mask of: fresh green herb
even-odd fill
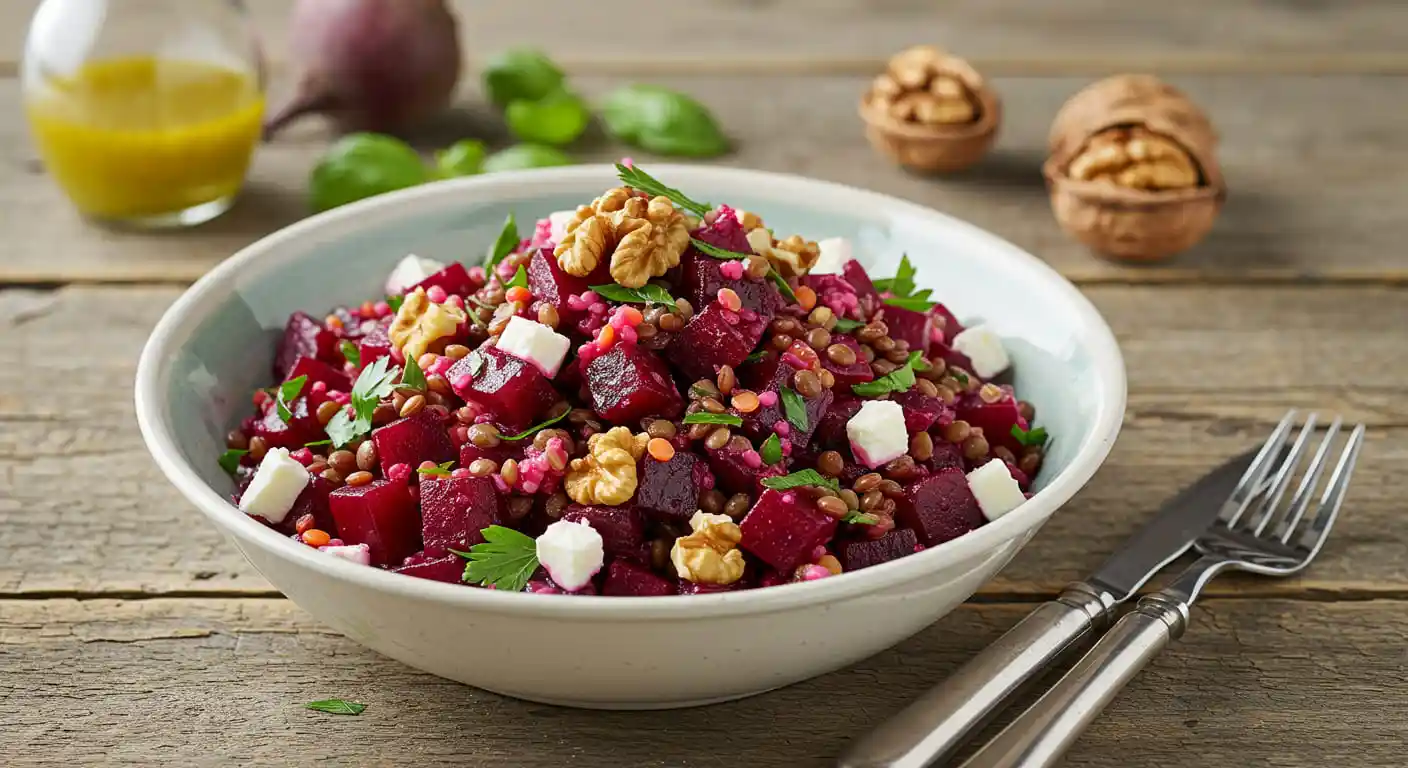
[[[539,431],[555,424],[566,418],[568,412],[564,411],[562,414],[548,419],[531,427],[523,432],[512,436],[501,437],[501,441],[516,441],[524,439],[534,434]]]
[[[954,370],[950,369],[949,374],[954,377],[956,381],[958,381],[960,385],[967,387],[969,383],[969,377],[960,370]]]
[[[506,290],[516,287],[528,288],[529,284],[526,268],[522,265],[520,265],[514,275],[504,287]]]
[[[327,699],[308,703],[304,705],[305,708],[326,713],[342,715],[360,715],[366,708],[366,704],[338,699]]]
[[[428,385],[425,376],[416,359],[408,354],[398,388],[422,390],[426,389]]]
[[[794,291],[784,278],[777,272],[775,268],[770,268],[768,279],[773,282],[783,296],[789,301],[793,303],[797,303],[797,298]]]
[[[451,460],[442,463],[434,467],[423,468],[417,467],[418,474],[424,476],[450,476],[451,473],[450,468],[455,462]]]
[[[865,324],[859,321],[847,318],[837,317],[834,330],[845,333],[863,327]]]
[[[852,389],[856,395],[872,397],[894,392],[905,392],[916,384],[915,371],[927,369],[927,363],[922,362],[922,352],[911,352],[906,363],[896,369],[891,373],[868,382],[853,384]]]
[[[308,448],[327,446],[331,445],[331,439],[324,439],[322,440],[306,443],[303,447]]]
[[[573,159],[559,149],[545,145],[525,143],[514,145],[493,154],[484,161],[483,168],[486,173],[502,171],[549,167],[564,166],[573,164]]]
[[[471,354],[472,359],[470,374],[471,378],[477,377],[486,365],[487,361],[485,356],[476,351]]]
[[[1019,444],[1025,447],[1040,447],[1045,445],[1048,440],[1048,434],[1044,427],[1037,427],[1031,430],[1024,430],[1019,426],[1014,424],[1011,429],[1012,436],[1017,440]]]
[[[809,428],[809,419],[806,404],[800,394],[787,387],[781,387],[780,396],[787,420],[793,427],[804,432]]]
[[[393,137],[374,133],[355,133],[347,136],[336,142],[325,152],[311,172],[309,190],[311,205],[315,211],[323,211],[369,197],[422,184],[430,179],[430,174],[420,156],[412,147]]]
[[[620,181],[627,186],[653,196],[664,196],[671,200],[675,205],[701,217],[705,215],[713,209],[712,204],[692,200],[679,190],[668,187],[638,167],[628,167],[618,162],[616,168]]]
[[[905,297],[891,296],[883,300],[885,304],[917,312],[924,313],[929,311],[935,306],[935,302],[931,300],[926,296],[919,296],[914,296]]]
[[[358,345],[348,340],[343,340],[340,344],[340,350],[346,361],[356,367],[360,367],[360,351]]]
[[[882,293],[887,292],[893,294],[884,300],[886,304],[919,312],[928,312],[936,304],[930,298],[933,289],[917,290],[914,281],[916,270],[905,253],[902,257],[894,277],[874,281],[875,288]]]
[[[468,553],[449,550],[467,560],[463,577],[463,581],[493,587],[501,591],[522,592],[539,565],[534,539],[516,530],[492,524],[483,530],[484,542],[471,546]]]
[[[404,295],[387,295],[386,300],[393,314],[398,313],[404,302]]]
[[[536,101],[545,97],[562,87],[565,78],[563,72],[542,51],[526,48],[514,48],[500,53],[489,60],[481,71],[484,90],[490,101],[502,108],[518,100]]]
[[[372,431],[372,415],[381,398],[390,394],[396,388],[395,379],[401,372],[399,368],[389,368],[389,358],[383,357],[364,368],[353,385],[351,403],[355,416],[349,417],[344,407],[327,424],[326,431],[334,446],[340,447]]]
[[[766,477],[761,480],[764,487],[774,490],[785,490],[805,486],[815,486],[824,487],[839,492],[840,488],[836,479],[826,477],[813,469],[805,469],[783,476]]]
[[[691,244],[697,249],[706,255],[719,260],[739,260],[748,258],[750,254],[742,253],[723,249],[696,238],[691,238]]]
[[[465,139],[456,142],[449,147],[435,153],[435,166],[437,175],[441,178],[451,178],[478,175],[483,172],[483,164],[487,151],[484,142],[472,139]]]
[[[630,288],[613,283],[604,285],[591,286],[590,289],[602,297],[618,303],[638,303],[668,305],[673,305],[675,300],[666,289],[654,284],[647,284],[639,288]]]
[[[877,525],[880,519],[875,515],[861,512],[854,510],[850,510],[841,520],[841,522],[862,525]]]
[[[536,100],[517,99],[509,103],[505,112],[505,118],[511,132],[520,140],[548,145],[565,145],[580,137],[590,121],[590,113],[581,98],[565,89],[560,88]]]
[[[712,157],[728,152],[729,143],[712,114],[704,105],[686,94],[656,85],[635,84],[622,87],[609,94],[602,105],[601,116],[607,131],[622,141],[662,155],[697,157]]]
[[[288,423],[292,418],[290,403],[298,397],[307,381],[307,376],[303,375],[284,382],[277,387],[276,400],[276,407],[278,416],[284,423]]]
[[[492,274],[495,267],[519,245],[521,239],[514,215],[509,213],[496,239],[487,252],[483,264],[486,274]]]
[[[764,442],[759,450],[760,457],[765,465],[771,465],[776,464],[782,460],[783,456],[782,446],[778,434],[772,433]]]
[[[746,363],[754,363],[762,361],[766,354],[765,350],[756,350],[747,356],[744,361]]]
[[[219,466],[229,474],[234,475],[241,462],[242,458],[250,452],[248,450],[236,449],[227,449],[218,460]]]
[[[742,426],[743,421],[740,417],[730,414],[721,414],[703,411],[685,415],[683,422],[685,424],[710,424],[732,426]]]

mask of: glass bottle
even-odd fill
[[[49,174],[84,216],[106,222],[146,228],[189,227],[215,218],[230,207],[243,183],[260,134],[265,103],[263,68],[258,44],[241,0],[43,0],[31,22],[22,65],[23,102],[33,136]]]

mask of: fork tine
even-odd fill
[[[1363,439],[1365,428],[1361,423],[1355,427],[1331,475],[1327,488],[1322,496],[1317,514],[1306,529],[1301,532],[1298,538],[1297,547],[1309,553],[1307,560],[1317,552],[1327,537],[1340,509],[1349,484]]]
[[[1337,417],[1330,424],[1305,474],[1290,501],[1285,514],[1274,530],[1272,535],[1283,543],[1287,543],[1309,506],[1328,461],[1327,457],[1341,426],[1341,420]]]
[[[1266,441],[1219,511],[1218,520],[1229,527],[1233,526],[1260,490],[1269,471],[1274,466],[1294,422],[1297,412],[1293,409],[1286,413]]]
[[[1293,480],[1302,456],[1312,436],[1315,432],[1317,418],[1315,413],[1310,413],[1307,418],[1288,453],[1273,477],[1269,491],[1254,508],[1246,523],[1246,528],[1256,535],[1260,535],[1270,521],[1277,516],[1277,511],[1285,492]]]

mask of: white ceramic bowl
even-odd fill
[[[1055,438],[1032,500],[992,524],[938,547],[873,568],[813,582],[717,595],[634,599],[505,593],[422,580],[344,562],[299,545],[246,517],[227,501],[232,482],[216,465],[226,431],[248,411],[250,391],[268,383],[273,346],[289,313],[300,308],[315,314],[376,295],[388,269],[408,251],[439,259],[478,260],[511,209],[522,223],[588,200],[616,182],[607,165],[494,174],[429,185],[354,204],[295,224],[244,249],[200,280],[166,312],[143,350],[136,381],[136,409],[147,447],[170,480],[233,542],[263,576],[311,614],[353,639],[396,660],[444,677],[520,698],[581,707],[653,708],[695,705],[755,694],[843,667],[897,643],[943,616],[991,578],[1096,471],[1117,437],[1125,402],[1125,376],[1113,333],[1083,296],[1044,263],[985,231],[926,208],[874,193],[797,177],[715,167],[653,166],[652,174],[698,199],[721,201],[761,214],[778,232],[850,237],[874,275],[888,275],[904,250],[920,266],[919,280],[964,319],[983,317],[1005,337],[1014,362],[1017,388]]]

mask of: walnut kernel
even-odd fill
[[[609,190],[590,205],[579,208],[574,219],[567,224],[565,236],[555,249],[554,256],[563,270],[575,276],[585,277],[595,270],[606,253],[611,253],[610,272],[615,282],[627,287],[638,288],[676,266],[689,241],[689,229],[684,218],[666,197],[648,199],[637,195],[630,188],[623,187]]]
[[[1197,186],[1199,182],[1198,170],[1190,155],[1176,141],[1136,126],[1111,128],[1093,135],[1083,149],[1069,164],[1067,172],[1071,178],[1086,181],[1103,180],[1126,187],[1145,190],[1178,189]]]
[[[933,126],[971,123],[978,117],[979,107],[976,96],[955,73],[947,71],[947,57],[933,46],[916,46],[893,56],[886,71],[873,81],[869,96],[895,120]]]
[[[754,254],[764,256],[778,273],[784,278],[805,275],[815,264],[821,255],[817,242],[804,240],[801,236],[794,234],[783,240],[777,240],[770,231],[762,226],[762,221],[752,214],[744,213],[739,217],[746,231],[746,237]],[[756,221],[756,226],[748,227],[749,217]]]
[[[866,136],[876,149],[906,168],[928,172],[959,171],[977,162],[993,144],[1001,118],[1001,101],[984,79],[968,62],[930,46],[916,46],[894,55],[888,63],[885,71],[874,79],[861,98],[859,112],[866,124]]]
[[[452,337],[468,317],[463,310],[452,305],[431,302],[421,287],[405,296],[402,304],[388,330],[388,335],[394,346],[402,351],[409,359],[417,359],[428,351],[430,346],[439,339]]]
[[[746,565],[742,552],[736,547],[742,536],[739,526],[728,516],[697,511],[690,520],[693,533],[677,539],[671,551],[671,560],[679,577],[694,583],[725,585],[738,581],[743,575]]]
[[[650,436],[645,433],[633,434],[626,427],[616,427],[606,432],[592,435],[588,441],[588,455],[572,461],[565,479],[565,491],[578,504],[615,506],[625,503],[634,495],[638,482],[636,466],[645,451]]]

